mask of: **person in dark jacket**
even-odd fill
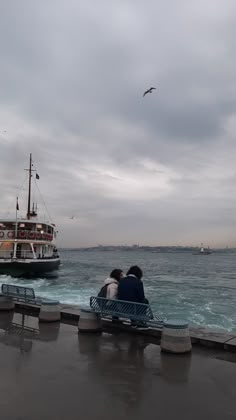
[[[128,271],[126,277],[121,278],[121,279],[118,286],[118,299],[123,300],[129,301],[133,302],[146,303],[145,298],[143,284],[141,280],[143,275],[143,273],[141,269],[137,266],[132,266]]]
[[[145,296],[144,291],[143,282],[141,281],[143,274],[142,270],[137,266],[132,266],[128,271],[126,277],[121,278],[118,285],[118,299],[133,302],[143,303],[147,304],[149,303]],[[147,328],[145,323],[137,323],[131,319],[132,326],[140,328]]]

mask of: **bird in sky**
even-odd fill
[[[70,219],[74,219],[74,216],[71,216]]]
[[[152,91],[156,89],[155,87],[151,87],[143,93],[143,98],[146,94],[151,93],[152,93]]]

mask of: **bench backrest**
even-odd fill
[[[34,301],[35,299],[35,295],[34,290],[35,289],[26,287],[13,285],[6,284],[2,284],[2,289],[1,287],[2,293],[3,295],[15,298],[21,300],[28,301],[26,300]]]
[[[90,306],[94,311],[103,315],[108,315],[128,318],[137,320],[148,321],[154,318],[150,305],[145,304],[120,300],[102,298],[100,297],[95,297],[91,296],[90,299]]]

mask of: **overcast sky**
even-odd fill
[[[236,59],[235,50],[236,28],[236,0],[150,0],[145,2],[140,0],[43,0],[0,0],[0,146],[1,210],[2,216],[15,213],[15,197],[19,193],[20,215],[24,216],[26,205],[20,188],[24,181],[30,151],[40,178],[38,184],[50,214],[60,231],[59,246],[77,247],[104,244],[189,245],[236,246]],[[157,89],[143,98],[143,91],[154,85]]]

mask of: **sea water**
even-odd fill
[[[193,255],[189,252],[154,253],[150,251],[138,250],[123,251],[119,250],[104,251],[99,249],[93,250],[60,250],[62,264],[58,272],[32,279],[14,278],[4,275],[0,275],[0,283],[24,285],[34,288],[36,295],[56,299],[63,303],[79,305],[89,303],[89,297],[97,294],[102,285],[104,280],[114,268],[121,268],[126,272],[129,266],[138,264],[142,269],[144,274],[143,280],[145,293],[154,311],[160,313],[169,318],[179,318],[188,319],[191,324],[207,326],[211,328],[221,328],[231,331],[236,331],[236,254],[232,252],[223,253],[217,252],[207,255]]]

